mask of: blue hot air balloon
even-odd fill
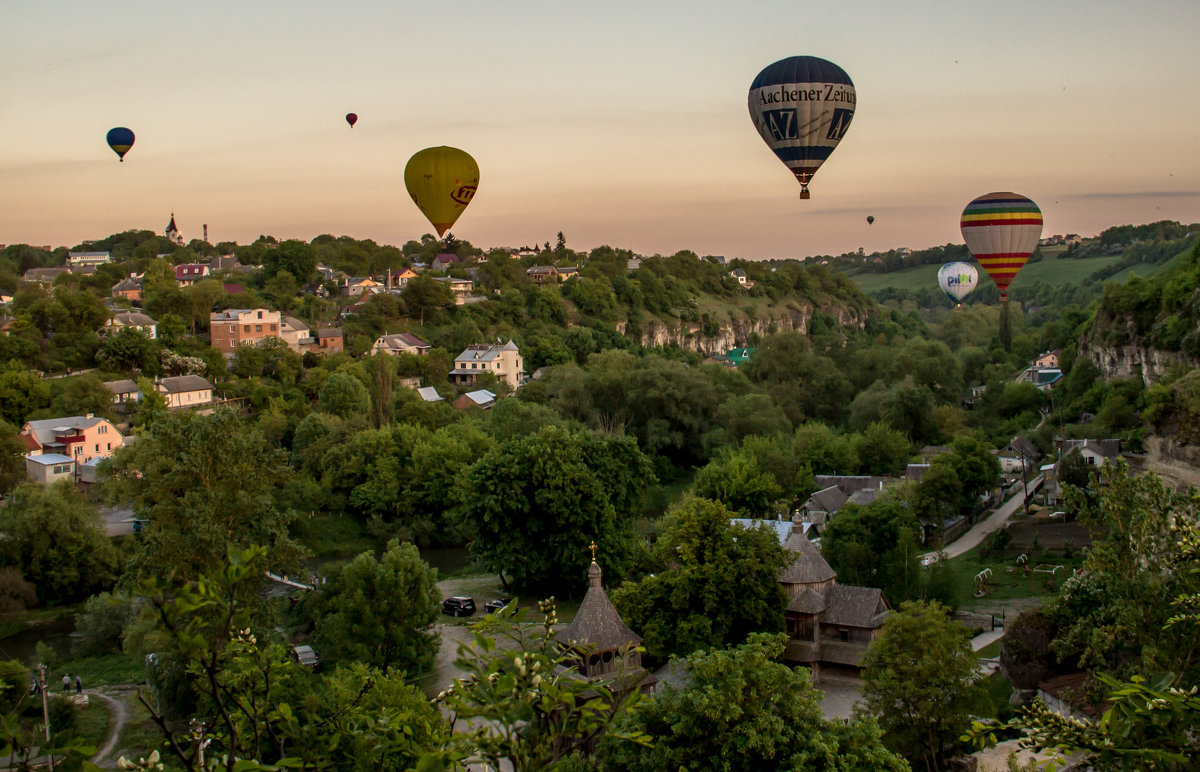
[[[134,134],[130,129],[122,127],[115,127],[108,132],[106,138],[108,144],[118,155],[121,162],[124,156],[134,144],[135,138]]]
[[[831,62],[812,56],[794,56],[771,64],[759,73],[751,85],[748,96],[749,112],[757,130],[768,146],[795,176],[802,187],[800,198],[809,199],[808,185],[815,173],[840,142],[851,122],[856,108],[856,93],[853,83],[844,70]]]

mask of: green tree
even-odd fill
[[[782,489],[771,472],[761,469],[755,456],[741,451],[731,451],[712,461],[697,473],[694,485],[695,494],[708,499],[722,502],[741,517],[761,517],[769,515],[783,493]]]
[[[107,463],[109,494],[114,501],[130,505],[138,517],[148,521],[131,561],[128,577],[135,582],[152,576],[186,582],[220,566],[229,548],[244,548],[255,543],[267,546],[271,570],[294,570],[301,553],[286,531],[295,514],[284,509],[282,493],[289,475],[283,452],[269,450],[261,433],[242,422],[232,410],[220,409],[213,414],[173,413],[159,414],[136,444],[124,447]]]
[[[435,281],[433,277],[425,274],[421,274],[409,280],[401,293],[401,298],[412,316],[416,316],[422,325],[426,319],[431,317],[440,309],[454,306],[454,301],[448,283]]]
[[[73,488],[69,482],[61,481],[49,489],[37,483],[18,486],[0,510],[0,532],[5,535],[0,541],[0,564],[17,567],[24,578],[36,588],[39,601],[46,605],[75,602],[111,586],[117,575],[117,552],[104,531],[98,514]]]
[[[16,426],[21,426],[28,420],[34,411],[49,404],[51,391],[50,385],[37,373],[27,369],[14,361],[0,369],[0,417]]]
[[[969,630],[950,619],[945,608],[936,603],[908,602],[888,617],[880,635],[870,646],[863,660],[863,698],[866,712],[876,716],[884,732],[884,743],[929,770],[936,770],[970,725],[970,716],[980,705],[985,693],[977,678],[977,660],[971,647]]]
[[[786,599],[777,575],[787,562],[787,553],[779,543],[774,531],[766,528],[747,529],[731,522],[732,513],[719,503],[696,498],[670,515],[654,547],[654,556],[663,569],[634,583],[627,583],[613,593],[613,601],[628,624],[642,633],[647,651],[655,656],[686,655],[698,649],[740,643],[752,632],[781,632]]]
[[[855,451],[858,458],[861,473],[871,475],[898,475],[904,472],[906,463],[912,456],[913,446],[902,433],[879,422],[869,424],[862,434],[855,437]]]
[[[313,601],[320,610],[316,626],[317,641],[333,660],[358,662],[383,670],[395,668],[416,677],[431,669],[440,642],[434,624],[440,613],[440,597],[436,586],[437,572],[422,561],[415,545],[392,540],[378,561],[369,551],[362,553],[344,567],[305,604]]]
[[[159,361],[159,346],[140,329],[133,327],[122,327],[102,338],[100,347],[96,354],[97,365],[106,370],[116,372],[142,372],[152,375],[157,374]]]
[[[822,554],[837,573],[840,581],[850,585],[879,587],[892,605],[914,598],[918,592],[915,577],[919,565],[918,522],[911,507],[896,496],[886,495],[865,506],[849,504],[838,511],[836,518],[831,519],[821,536]]]
[[[24,455],[29,450],[21,438],[16,427],[0,418],[0,494],[6,494],[27,478]]]
[[[625,575],[630,570],[633,545],[632,518],[644,490],[654,478],[650,465],[631,439],[548,425],[530,436],[505,441],[483,456],[464,476],[457,491],[458,519],[472,532],[471,552],[481,564],[521,590],[548,589],[563,593],[582,586],[588,564],[586,546],[594,540],[615,576]]]
[[[871,718],[857,717],[850,723],[822,718],[819,691],[813,687],[806,669],[793,669],[776,661],[783,654],[785,639],[782,635],[752,634],[746,643],[734,649],[700,651],[681,661],[689,677],[684,688],[665,687],[621,723],[623,730],[640,732],[653,738],[648,749],[625,743],[605,743],[605,768],[621,772],[659,772],[663,770],[710,770],[758,772],[804,770],[840,772],[908,770],[905,761],[882,746],[879,728]]]
[[[321,412],[343,418],[347,418],[366,415],[370,406],[370,394],[363,382],[349,373],[335,372],[326,380],[319,393],[317,409]]]

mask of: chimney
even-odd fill
[[[207,231],[207,224],[203,224],[202,226],[203,232],[203,241],[207,243],[208,242]]]
[[[89,412],[88,414],[87,412],[85,417],[88,419],[90,419],[94,417],[94,414]]]

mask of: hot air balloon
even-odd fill
[[[978,197],[968,204],[961,217],[961,230],[965,243],[1001,292],[1001,298],[1007,301],[1007,288],[1037,246],[1041,233],[1043,221],[1041,211],[1033,201],[1026,197],[1010,192],[997,192]]]
[[[345,117],[346,122],[353,128],[359,117],[354,113],[348,113]]]
[[[109,130],[106,137],[107,143],[118,156],[121,162],[123,162],[123,158],[133,145],[135,140],[134,133],[127,128],[121,127],[116,127]]]
[[[938,270],[937,278],[940,288],[953,300],[960,305],[962,300],[973,291],[978,282],[978,272],[973,265],[963,262],[952,262],[944,265]]]
[[[840,142],[851,122],[856,106],[856,93],[851,79],[840,67],[826,60],[810,56],[793,56],[770,65],[760,72],[751,85],[748,96],[749,112],[756,128],[768,146],[793,173],[801,186],[800,199],[810,199],[808,184],[819,168]]]
[[[871,225],[872,225],[875,220],[874,216],[867,216],[866,220],[870,226]]]
[[[441,236],[452,226],[473,198],[479,182],[479,169],[477,163],[468,153],[456,148],[441,146],[422,150],[413,155],[407,163],[404,174],[405,184],[411,197]]]

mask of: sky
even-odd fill
[[[1161,220],[1200,221],[1200,4],[1197,0],[945,2],[931,0],[804,2],[610,0],[606,2],[346,0],[124,1],[0,0],[0,243],[70,246],[133,228],[163,232],[172,210],[185,239],[198,238],[207,223],[209,240],[248,243],[262,234],[308,240],[324,232],[398,245],[433,231],[404,190],[403,166],[421,148],[445,144],[469,151],[482,169],[478,192],[452,233],[483,248],[554,242],[559,231],[576,251],[605,244],[646,254],[680,251],[760,260],[962,243],[957,220],[967,201],[990,191],[1016,191],[1040,203],[1045,233],[1096,234],[1108,226]],[[802,53],[838,63],[854,80],[858,101],[852,126],[801,202],[797,182],[760,139],[749,118],[745,95],[756,74],[771,62]],[[122,164],[104,142],[113,126],[130,127],[138,139]],[[352,110],[360,119],[352,130],[343,119]]]

